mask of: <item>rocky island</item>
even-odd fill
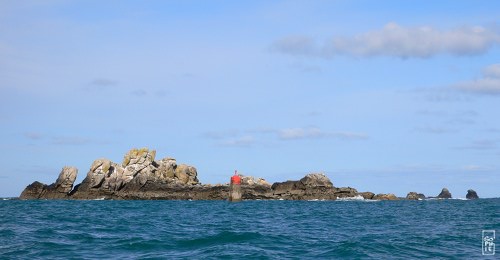
[[[201,184],[197,178],[198,174],[195,167],[184,164],[177,164],[175,159],[168,157],[156,161],[156,151],[144,148],[130,150],[124,157],[123,162],[119,164],[103,158],[95,160],[92,164],[85,178],[80,184],[74,185],[79,171],[74,167],[64,167],[55,182],[49,185],[36,181],[26,187],[20,195],[20,199],[102,199],[125,200],[227,200],[229,191],[229,184],[212,185],[208,184]],[[334,200],[342,198],[354,198],[380,200],[396,200],[401,199],[392,194],[375,194],[371,192],[359,192],[355,189],[350,187],[335,187],[328,177],[321,173],[310,173],[299,180],[278,182],[271,184],[263,179],[249,176],[241,176],[241,185],[242,199],[247,200],[257,199],[268,200]],[[425,195],[411,191],[404,199],[413,200],[426,199]],[[443,192],[438,197],[447,198],[451,197],[447,189],[443,189],[447,195],[443,196]]]

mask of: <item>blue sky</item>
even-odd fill
[[[362,191],[384,192],[404,196],[411,190],[432,196],[447,186],[455,197],[464,197],[468,188],[475,189],[481,197],[499,197],[500,173],[500,3],[496,1],[305,1],[0,1],[0,145],[1,149],[0,196],[18,196],[25,186],[36,180],[51,184],[65,164],[79,168],[78,183],[84,178],[93,160],[103,157],[119,162],[131,147],[147,147],[158,150],[158,157],[174,157],[179,162],[196,166],[202,183],[225,183],[235,169],[245,174],[263,177],[271,182],[300,178],[310,172],[325,172],[336,186],[350,186]]]

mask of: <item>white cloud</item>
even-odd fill
[[[483,75],[486,77],[500,78],[500,64],[493,64],[483,69]]]
[[[295,54],[308,55],[312,55],[317,52],[314,40],[311,38],[304,36],[289,36],[276,41],[272,48],[285,53]]]
[[[312,128],[291,128],[279,130],[277,132],[280,139],[285,140],[307,139],[326,138],[352,139],[367,139],[367,135],[363,134],[348,132],[330,132],[324,131],[318,128],[310,127]]]
[[[102,145],[109,144],[109,142],[105,141],[92,140],[92,139],[76,136],[56,136],[52,138],[52,144],[55,145],[71,145],[69,146],[76,145],[82,145],[97,144]]]
[[[324,133],[319,129],[315,128],[292,128],[288,129],[283,129],[278,131],[278,134],[281,139],[295,139],[312,138],[316,138],[323,137]]]
[[[224,146],[229,146],[244,147],[248,147],[252,145],[256,142],[255,138],[252,136],[243,136],[241,137],[233,138],[222,142],[221,144]]]
[[[500,95],[500,64],[493,64],[483,69],[483,73],[482,77],[474,80],[463,82],[458,83],[453,85],[452,87],[461,90],[473,93],[481,94],[496,95]]]
[[[414,129],[415,131],[423,133],[438,134],[445,134],[456,133],[459,131],[455,129],[446,128],[442,127],[418,127]]]
[[[465,150],[495,150],[499,147],[496,145],[500,142],[497,140],[493,140],[485,139],[483,140],[477,140],[468,145],[463,146],[455,147],[456,149]]]
[[[476,165],[467,165],[462,168],[462,169],[466,171],[474,171],[472,172],[481,171],[487,171],[492,170],[492,167]]]
[[[203,137],[210,139],[217,140],[218,145],[226,146],[249,147],[256,144],[265,144],[270,142],[273,143],[275,138],[282,141],[286,141],[304,139],[312,139],[331,138],[345,140],[360,140],[369,138],[366,134],[349,132],[336,132],[324,131],[315,127],[306,127],[304,128],[269,129],[252,130],[246,131],[239,131],[235,130],[223,132],[210,132],[203,134]],[[274,138],[269,139],[270,136]]]
[[[347,55],[359,57],[386,56],[405,58],[415,57],[420,58],[426,58],[445,53],[459,56],[466,55],[478,55],[486,52],[495,45],[500,44],[500,35],[497,31],[478,26],[465,26],[449,30],[440,30],[429,26],[413,27],[404,27],[394,23],[389,23],[381,29],[347,37],[335,36],[330,40],[323,44],[319,44],[312,38],[304,36],[296,36],[284,38],[278,41],[273,45],[274,49],[284,53],[295,55],[315,56],[325,58],[331,58],[337,55]]]

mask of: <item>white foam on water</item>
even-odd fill
[[[359,195],[352,197],[338,198],[337,196],[337,201],[377,201],[375,200],[366,200],[363,196]]]

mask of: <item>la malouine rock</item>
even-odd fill
[[[152,200],[156,199],[169,200],[228,200],[229,184],[219,185],[201,184],[198,179],[198,173],[196,167],[185,164],[178,164],[175,158],[167,157],[156,160],[156,150],[143,149],[132,149],[126,153],[121,163],[117,163],[105,158],[96,159],[91,165],[84,180],[80,184],[73,186],[79,171],[74,167],[64,167],[56,180],[53,184],[47,185],[36,181],[27,186],[21,194],[19,199],[143,199]],[[375,194],[371,192],[359,192],[355,189],[350,187],[335,187],[329,178],[324,173],[311,173],[298,180],[290,180],[271,184],[261,178],[241,175],[241,185],[242,199],[285,200],[334,200],[339,198],[362,197],[366,199],[383,200],[395,200],[399,199],[393,194]],[[426,198],[421,194],[412,192],[408,194],[407,199],[413,199]],[[438,198],[451,198],[451,194],[444,188]],[[466,198],[472,198],[478,194],[470,190]]]
[[[174,158],[168,157],[156,160],[156,150],[143,149],[132,149],[125,154],[122,163],[117,163],[105,158],[96,159],[91,165],[84,180],[79,184],[73,187],[77,174],[77,168],[65,166],[54,184],[48,185],[39,182],[35,182],[27,186],[20,196],[21,199],[138,199],[223,200],[228,199],[229,185],[203,185],[199,182],[197,168],[186,164],[178,164]],[[333,200],[339,198],[359,196],[357,190],[349,187],[335,187],[328,177],[322,173],[311,173],[299,180],[282,182],[271,184],[264,179],[251,176],[241,176],[242,199],[271,199],[304,200],[316,199]]]

